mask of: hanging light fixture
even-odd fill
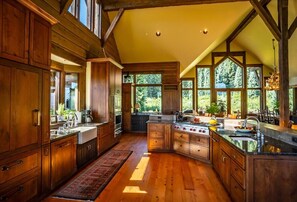
[[[275,51],[275,47],[274,43],[275,39],[272,39],[272,42],[274,54],[274,71],[271,75],[267,80],[267,85],[265,87],[266,90],[279,90],[279,71],[277,69],[276,62]]]

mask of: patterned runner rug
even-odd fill
[[[128,158],[131,155],[132,151],[122,150],[110,150],[105,154],[83,170],[83,171],[79,173],[68,182],[61,188],[52,195],[58,197],[74,199],[85,200],[95,200],[100,193],[113,177],[125,162]]]

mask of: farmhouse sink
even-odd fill
[[[235,136],[231,137],[232,140],[245,141],[256,141],[256,140],[250,137],[239,136],[233,137]]]
[[[89,127],[77,127],[69,130],[74,131],[79,131],[78,136],[78,144],[83,144],[97,137],[97,127],[91,126],[87,126]]]

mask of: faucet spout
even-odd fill
[[[244,120],[243,127],[246,127],[247,121],[250,120],[255,120],[257,123],[256,132],[257,130],[257,137],[259,138],[261,136],[260,127],[260,120],[259,122],[258,118],[251,116],[248,117]]]

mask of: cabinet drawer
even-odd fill
[[[7,182],[7,181],[23,174],[40,166],[40,162],[39,160],[40,156],[40,152],[38,151],[37,153],[37,151],[33,153],[32,152],[27,154],[22,157],[16,157],[0,162],[0,185],[3,183]]]
[[[241,187],[245,189],[245,171],[241,169],[239,165],[237,165],[232,159],[231,164],[231,174],[237,181],[240,185]]]
[[[209,137],[204,137],[195,135],[191,135],[191,143],[198,144],[202,145],[206,147],[209,147]]]
[[[164,140],[162,139],[150,139],[149,142],[149,149],[163,149],[164,147]]]
[[[189,134],[177,132],[174,132],[174,139],[176,140],[185,142],[189,143]]]
[[[150,132],[157,131],[157,132],[161,132],[161,134],[164,130],[164,125],[162,124],[150,124],[149,127]]]
[[[239,152],[232,148],[231,151],[231,158],[237,162],[241,167],[241,168],[245,169],[245,156],[239,153]]]
[[[152,138],[163,138],[164,134],[163,136],[164,132],[162,131],[150,131],[149,135],[151,139]]]
[[[228,145],[229,144],[223,141],[220,141],[220,146],[221,150],[223,150],[226,154],[230,155],[231,153],[232,148]]]
[[[231,184],[230,193],[232,198],[234,202],[241,202],[245,201],[245,192],[236,181],[232,176],[231,178]]]
[[[174,149],[177,153],[178,152],[189,155],[189,143],[187,143],[179,141],[174,141]]]
[[[37,176],[35,176],[35,177],[27,179],[26,178],[19,182],[0,192],[0,201],[14,202],[17,201],[28,201],[32,199],[38,195],[38,185],[39,185]]]
[[[220,139],[219,135],[214,132],[211,132],[212,139],[213,137],[216,141],[217,142],[221,141],[220,140]]]
[[[206,159],[209,159],[209,149],[208,147],[204,147],[199,145],[190,144],[190,155],[195,156],[193,157],[198,157]]]

